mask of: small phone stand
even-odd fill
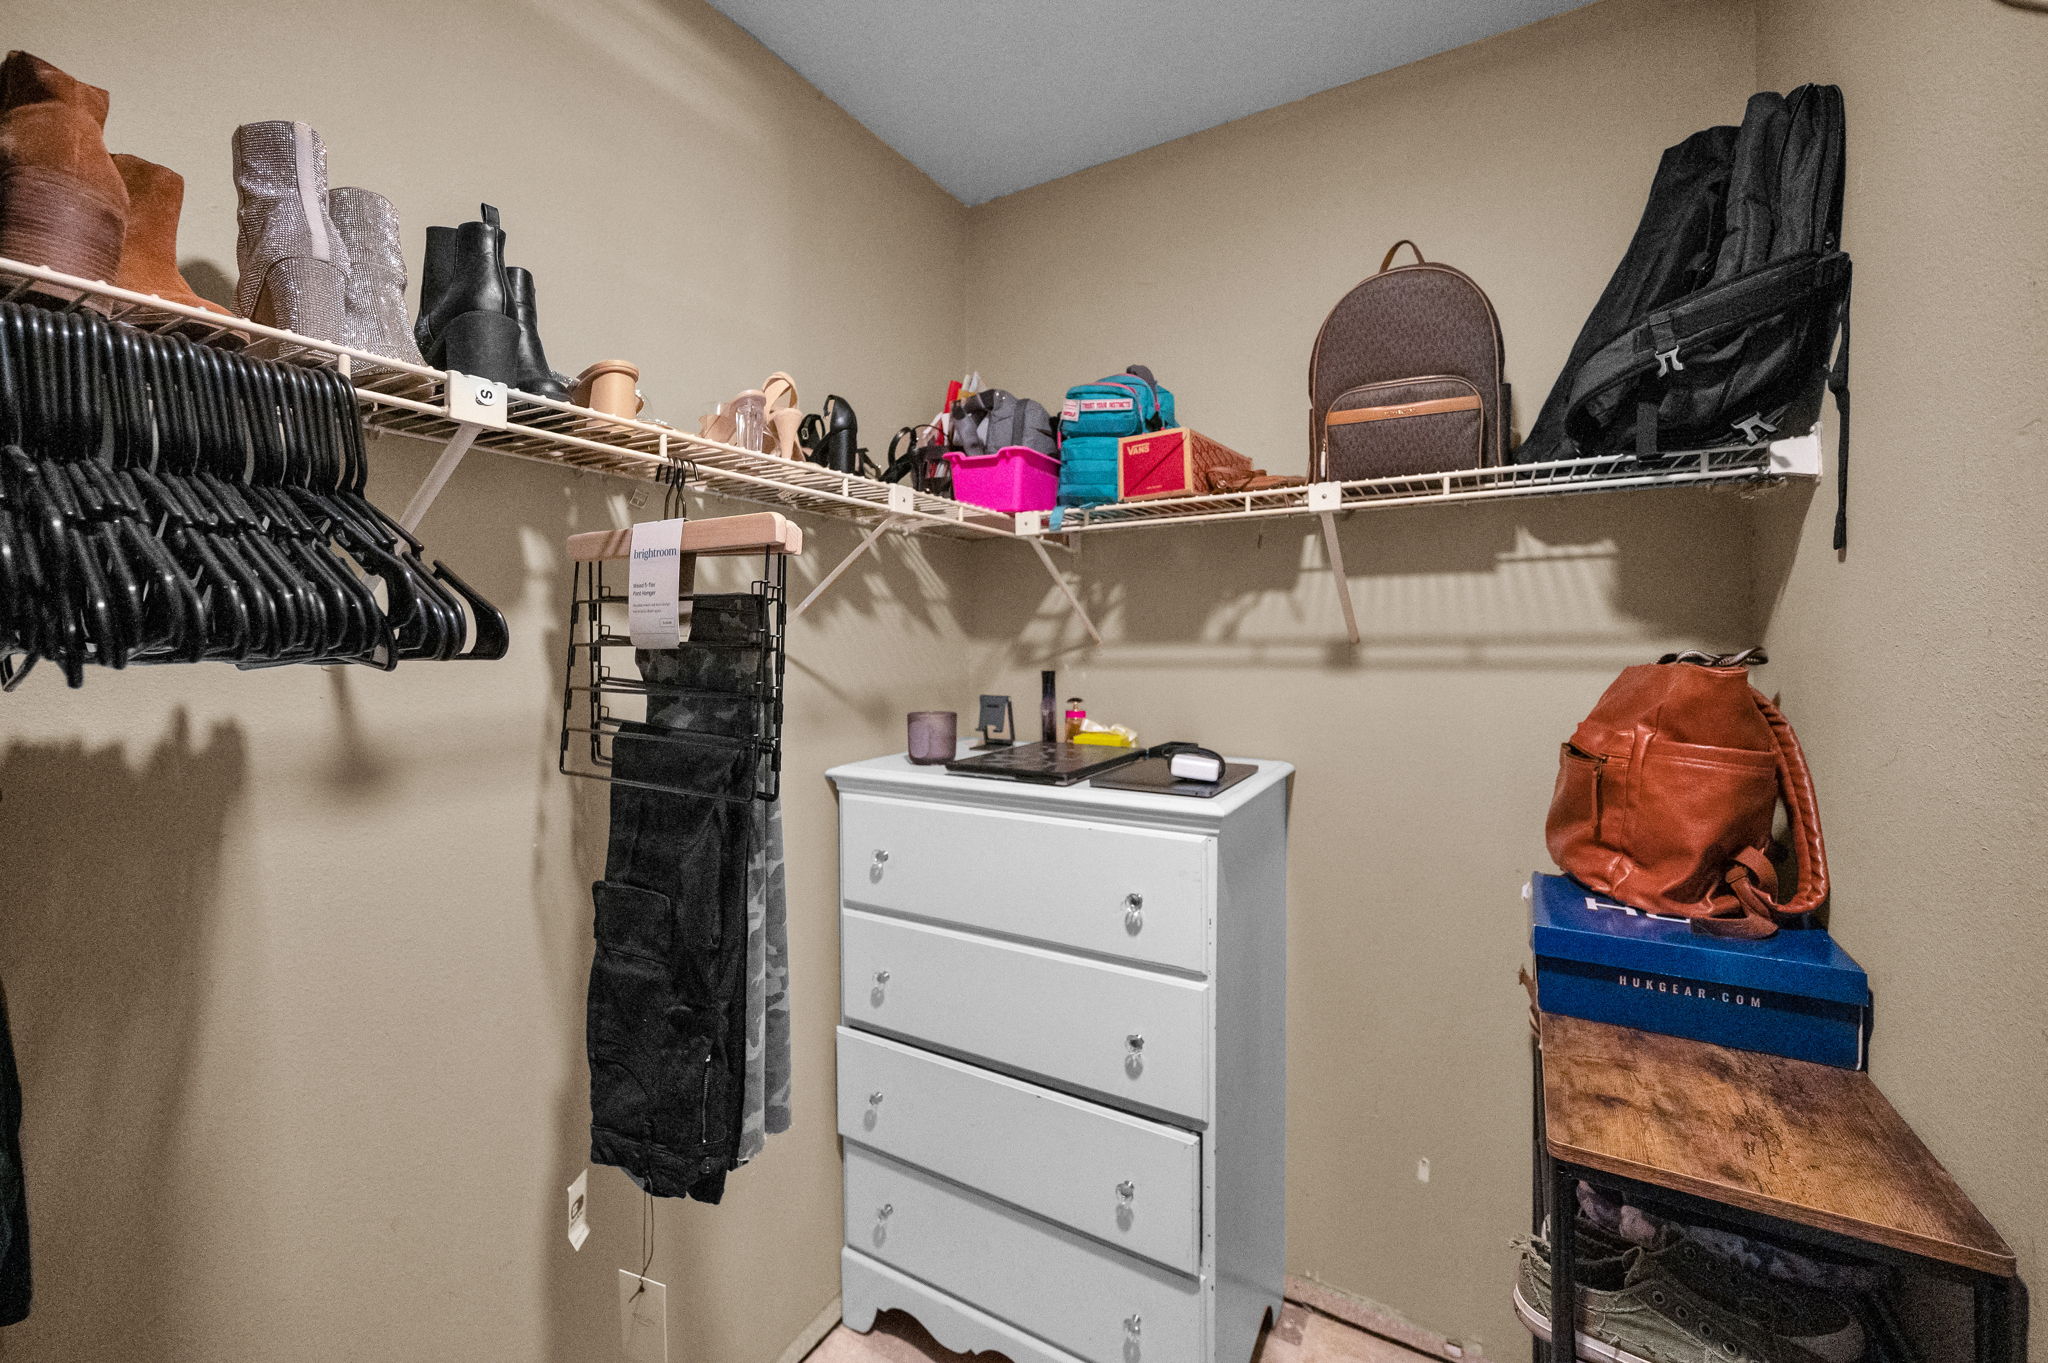
[[[1011,701],[1007,695],[985,695],[980,696],[978,726],[982,741],[974,747],[977,751],[1011,746],[1015,742]]]

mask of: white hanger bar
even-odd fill
[[[696,556],[736,555],[761,552],[794,556],[803,552],[803,530],[780,513],[762,512],[723,517],[687,520],[682,530],[681,553]],[[567,538],[568,558],[581,562],[627,559],[631,550],[632,530],[628,527],[605,531],[582,532]]]

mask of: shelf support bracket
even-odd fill
[[[508,391],[503,383],[449,370],[445,376],[446,414],[458,423],[458,433],[444,445],[442,452],[398,518],[400,526],[408,533],[415,531],[478,436],[484,429],[504,429],[508,423]]]
[[[1357,645],[1362,641],[1337,531],[1334,511],[1325,510],[1318,513],[1330,569],[1335,583],[1350,643]]]
[[[892,524],[891,518],[884,518],[871,527],[859,544],[852,552],[833,567],[789,614],[790,622],[796,620],[850,567],[873,547],[879,538]]]
[[[1064,595],[1072,611],[1098,646],[1103,642],[1102,637],[1074,591],[1052,560],[1049,552],[1039,538],[1032,536],[1027,541],[1055,583]]]
[[[462,460],[481,428],[465,423],[454,438],[445,444],[426,478],[409,501],[398,519],[401,527],[409,533],[414,532]]]

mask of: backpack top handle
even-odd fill
[[[1388,249],[1383,258],[1379,272],[1385,272],[1391,267],[1395,257],[1401,247],[1406,245],[1414,253],[1416,265],[1427,263],[1417,244],[1411,240],[1403,238],[1399,240]]]

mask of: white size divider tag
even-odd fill
[[[456,371],[448,371],[445,391],[448,416],[455,421],[493,429],[504,429],[509,423],[509,396],[507,387],[501,382]]]
[[[680,642],[679,584],[682,553],[680,546],[685,521],[679,519],[635,523],[632,528],[629,555],[630,568],[628,602],[630,640],[637,649],[675,649]]]
[[[667,1363],[666,1314],[665,1284],[622,1268],[618,1273],[623,1353],[633,1363]]]
[[[588,1221],[588,1170],[586,1167],[567,1188],[567,1237],[573,1249],[579,1251],[590,1235],[590,1227]]]

